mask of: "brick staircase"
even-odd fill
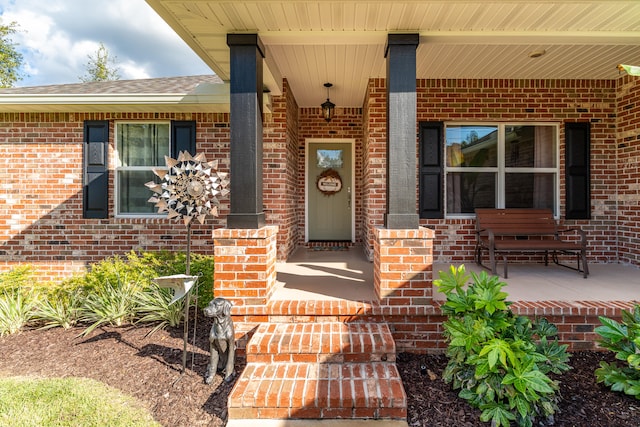
[[[353,323],[322,322],[318,323],[262,323],[246,346],[247,365],[229,396],[227,427],[262,426],[346,426],[373,425],[381,427],[406,427],[406,395],[395,363],[396,357],[395,343],[387,325],[383,323]]]

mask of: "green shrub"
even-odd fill
[[[91,325],[83,331],[82,335],[87,335],[100,325],[107,324],[113,326],[122,326],[131,323],[135,317],[137,312],[136,296],[141,290],[140,286],[136,283],[119,281],[113,284],[108,282],[103,286],[95,289],[87,294],[86,298],[81,308],[80,320],[84,323],[91,323]]]
[[[8,289],[0,290],[0,337],[9,334],[13,334],[18,332],[25,326],[26,326],[33,316],[33,309],[36,304],[37,298],[34,292],[27,288],[23,289]]]
[[[42,328],[46,329],[54,327],[61,327],[65,329],[69,329],[77,324],[80,318],[82,305],[87,296],[82,288],[54,287],[46,289],[41,289],[42,293],[35,308],[33,318],[36,321],[42,324]]]
[[[170,304],[173,296],[169,289],[165,288],[161,288],[155,285],[152,285],[136,295],[136,301],[138,308],[139,323],[158,323],[149,333],[149,335],[160,329],[167,327],[175,327],[179,326],[183,319],[185,298]]]
[[[83,275],[74,277],[65,281],[64,285],[72,288],[81,287],[88,291],[97,290],[109,283],[136,283],[142,289],[150,287],[154,278],[178,274],[184,274],[186,270],[186,254],[181,252],[145,252],[138,254],[132,251],[124,256],[116,256],[108,258],[92,265],[89,271]],[[191,253],[190,262],[190,274],[199,276],[197,292],[198,306],[202,308],[213,298],[213,285],[214,257],[205,255]]]
[[[603,383],[614,391],[623,392],[640,400],[640,305],[636,305],[632,312],[622,309],[622,324],[606,317],[599,317],[602,326],[595,328],[595,332],[602,338],[598,341],[601,346],[615,353],[615,359],[622,361],[621,366],[617,362],[609,363],[602,361],[599,368],[595,372],[597,381]]]
[[[558,344],[557,339],[548,339],[557,335],[557,327],[543,319],[533,323],[526,316],[516,316],[508,307],[511,303],[506,300],[507,294],[501,290],[505,284],[496,276],[489,277],[484,271],[478,275],[472,274],[473,282],[468,284],[469,278],[463,265],[457,269],[452,266],[449,273],[440,273],[441,278],[433,283],[448,297],[441,310],[448,318],[443,324],[444,334],[448,342],[447,355],[449,360],[443,375],[446,382],[453,383],[453,387],[460,390],[459,396],[481,410],[481,420],[485,422],[491,421],[494,426],[509,426],[511,421],[515,421],[517,425],[531,427],[537,418],[544,422],[551,420],[558,407],[558,382],[548,377],[549,373],[561,374],[569,369],[567,346]]]
[[[33,267],[29,265],[24,265],[15,267],[8,271],[0,274],[0,290],[13,290],[33,287],[34,282],[34,274]]]

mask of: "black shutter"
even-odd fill
[[[565,170],[566,192],[566,219],[590,219],[591,215],[590,190],[590,124],[585,122],[578,123],[565,123]]]
[[[108,217],[108,188],[109,182],[108,159],[109,131],[109,121],[84,121],[84,128],[83,161],[83,217],[97,219]]]
[[[188,151],[192,156],[196,154],[196,121],[171,121],[171,136],[172,142],[171,153],[171,157],[175,159],[181,151]]]
[[[444,142],[443,137],[444,128],[442,122],[421,122],[419,128],[419,179],[420,177],[419,186],[420,191],[419,204],[419,210],[420,218],[444,218],[443,183],[443,146]]]

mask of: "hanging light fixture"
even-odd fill
[[[325,83],[324,85],[327,89],[327,98],[325,102],[321,104],[322,110],[322,114],[324,118],[327,122],[330,122],[333,117],[335,109],[335,104],[330,101],[329,94],[329,90],[332,86],[332,84],[330,83]]]

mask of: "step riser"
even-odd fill
[[[246,347],[247,365],[230,394],[228,407],[229,421],[254,419],[257,424],[264,420],[308,420],[315,423],[319,420],[376,421],[395,423],[399,426],[406,426],[406,396],[396,364],[395,344],[387,324],[352,323],[271,324],[260,324]]]
[[[395,353],[376,354],[370,353],[336,354],[285,354],[247,354],[246,359],[247,363],[356,363],[379,362],[396,362],[396,357]]]
[[[259,357],[261,362],[276,361],[279,360],[265,360],[264,356],[272,355],[278,357],[282,357],[282,362],[293,361],[287,355],[304,359],[309,355],[318,355],[318,360],[298,360],[311,362],[327,360],[321,355],[340,356],[345,357],[335,361],[350,361],[350,357],[355,361],[396,361],[391,359],[396,352],[395,343],[387,324],[347,323],[271,324],[261,324],[246,348],[247,361],[253,361],[248,358],[255,356]],[[369,355],[371,360],[357,359],[361,355]]]

